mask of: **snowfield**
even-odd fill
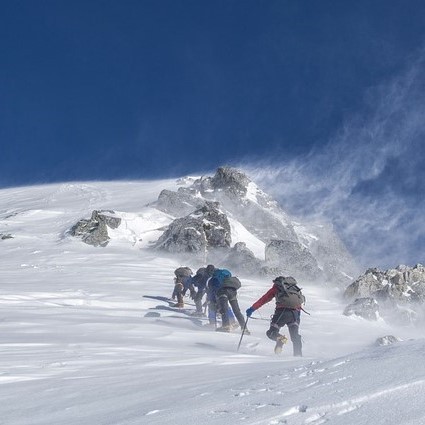
[[[304,358],[292,358],[289,343],[279,357],[273,353],[273,344],[265,335],[273,308],[272,302],[256,312],[247,324],[252,334],[244,337],[239,352],[240,331],[229,334],[217,333],[205,326],[208,321],[189,315],[194,308],[190,298],[185,312],[171,309],[167,300],[173,290],[173,270],[180,265],[188,265],[195,269],[203,264],[179,264],[179,259],[148,250],[149,243],[159,236],[157,229],[167,224],[172,218],[145,205],[155,201],[161,189],[176,189],[175,180],[145,182],[103,182],[48,185],[0,190],[0,233],[13,235],[11,239],[0,240],[0,425],[37,425],[88,424],[92,425],[163,424],[211,425],[216,424],[353,424],[357,425],[400,424],[423,425],[425,421],[425,329],[391,327],[383,321],[371,322],[341,315],[345,305],[339,298],[340,291],[322,287],[316,282],[301,282],[307,300],[306,309],[311,315],[302,314],[301,331],[304,344]],[[114,209],[131,225],[111,233],[112,239],[107,248],[94,248],[66,235],[66,231],[81,218],[89,218],[93,209]],[[243,311],[270,287],[271,281],[240,275],[243,285],[239,292],[239,302]],[[392,334],[403,340],[393,345],[379,347],[374,345],[376,338]],[[236,228],[238,241],[246,239],[255,246],[255,239],[241,226]]]

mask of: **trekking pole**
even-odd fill
[[[256,318],[258,317],[251,317],[251,319],[255,320],[259,320],[266,321],[270,322],[270,319],[268,319],[260,317]]]
[[[249,320],[249,316],[248,315],[245,321],[243,329],[241,335],[237,349],[237,351],[239,351],[243,337],[246,329],[248,320]]]

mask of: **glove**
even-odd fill
[[[251,307],[247,309],[246,312],[247,317],[251,317],[251,316],[255,310],[255,308]]]

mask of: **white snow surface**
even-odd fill
[[[248,249],[250,249],[257,258],[264,260],[265,256],[265,243],[260,240],[246,229],[241,223],[234,219],[230,216],[228,216],[229,223],[231,228],[232,242],[233,245],[239,242],[245,242]]]
[[[93,182],[0,189],[0,233],[14,235],[13,239],[0,240],[0,425],[94,424],[98,425],[151,424],[314,424],[402,424],[421,425],[425,423],[425,342],[423,329],[393,328],[382,321],[372,322],[341,315],[344,305],[334,290],[306,282],[303,286],[311,316],[303,314],[301,328],[304,344],[304,358],[292,358],[290,342],[279,357],[273,353],[273,343],[264,335],[274,306],[270,303],[254,313],[248,324],[252,335],[243,337],[239,352],[240,331],[224,335],[205,327],[206,321],[189,315],[192,301],[187,299],[187,311],[169,310],[167,300],[173,289],[173,270],[181,264],[178,259],[147,250],[144,241],[154,240],[157,227],[166,224],[170,218],[144,206],[156,199],[161,189],[177,187],[175,180],[145,182]],[[93,209],[112,209],[134,226],[118,232],[106,248],[94,248],[64,234],[79,219],[89,217]],[[268,280],[241,275],[243,285],[239,292],[239,302],[243,311],[271,286]],[[375,338],[391,334],[403,340],[390,346],[374,347]]]

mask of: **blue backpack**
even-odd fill
[[[219,286],[221,287],[223,283],[224,279],[229,278],[233,275],[231,273],[229,270],[225,269],[216,269],[213,274],[212,278],[217,280],[219,282]]]

